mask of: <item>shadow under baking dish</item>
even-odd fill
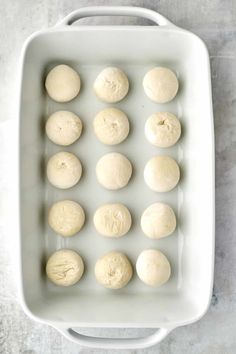
[[[200,90],[202,83],[199,79],[199,72],[190,67],[189,63],[197,63],[196,48],[203,44],[197,43],[189,49],[181,42],[165,47],[164,39],[157,41],[155,49],[152,42],[142,31],[134,44],[131,29],[126,32],[126,46],[114,30],[109,36],[103,35],[103,42],[99,41],[102,31],[98,31],[97,41],[93,40],[92,31],[84,38],[82,32],[77,31],[77,36],[67,44],[68,31],[60,37],[61,46],[50,40],[41,39],[44,43],[44,49],[40,52],[40,37],[37,37],[28,49],[25,60],[21,115],[21,220],[23,285],[25,300],[30,311],[39,317],[56,321],[76,321],[82,323],[126,323],[133,322],[154,324],[167,322],[171,319],[177,321],[183,311],[189,319],[203,310],[196,300],[200,295],[206,308],[208,300],[204,289],[209,280],[210,272],[209,261],[206,254],[211,245],[207,235],[213,225],[207,225],[208,205],[204,205],[205,211],[201,206],[211,182],[211,174],[204,175],[211,152],[208,138],[211,131],[210,121],[205,120],[206,99],[204,93]],[[68,248],[78,251],[85,261],[85,273],[80,282],[69,288],[57,287],[47,280],[45,273],[45,265],[49,255],[60,248]],[[130,259],[134,267],[134,277],[125,288],[115,291],[105,289],[95,282],[94,267],[97,258],[112,250],[117,250],[125,253]],[[181,169],[181,179],[179,185],[173,190],[167,193],[155,193],[148,188],[143,179],[143,170],[147,160],[158,154],[165,154],[177,159]],[[55,103],[47,96],[44,89],[44,79],[47,72],[54,66],[61,63],[69,64],[80,73],[82,87],[79,96],[69,103]],[[98,235],[93,225],[93,215],[99,205],[115,202],[124,203],[131,211],[133,222],[130,232],[124,237],[117,239],[109,239]],[[74,237],[64,238],[54,233],[47,224],[48,209],[53,203],[63,199],[71,199],[80,203],[86,212],[86,223],[82,230]],[[122,143],[116,146],[106,146],[99,142],[94,134],[92,122],[96,113],[107,106],[113,106],[125,112],[129,119],[131,128],[129,137]],[[60,190],[50,185],[45,176],[45,167],[49,156],[60,151],[67,151],[75,153],[83,164],[83,175],[81,181],[73,188],[66,190]],[[133,175],[127,187],[118,191],[109,191],[100,186],[96,179],[95,168],[99,158],[108,152],[119,152],[127,156],[133,165]],[[168,111],[178,116],[182,125],[183,134],[178,143],[172,148],[160,149],[153,146],[145,139],[144,126],[149,115],[159,111]],[[140,251],[149,248],[157,248],[167,256],[171,264],[172,274],[168,283],[158,288],[148,287],[139,280],[135,272],[135,263]],[[144,74],[154,66],[165,66],[175,71],[180,81],[179,92],[173,101],[167,104],[159,105],[149,100],[143,91],[142,82]],[[152,240],[144,236],[140,227],[140,218],[143,211],[153,202],[165,202],[172,206],[176,214],[178,226],[174,234],[161,240]],[[49,141],[44,132],[45,122],[49,115],[58,110],[71,110],[79,116],[83,123],[83,132],[81,138],[70,147],[60,147]],[[93,91],[93,82],[102,69],[107,66],[116,66],[124,70],[130,80],[130,90],[126,98],[117,104],[105,104],[96,97]],[[91,44],[85,47],[85,41]],[[207,77],[206,72],[202,77]]]

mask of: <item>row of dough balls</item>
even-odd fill
[[[133,275],[133,269],[130,261],[126,255],[120,252],[113,251],[106,254],[97,260],[94,271],[97,282],[106,288],[111,289],[120,289],[127,285]],[[78,282],[81,278],[84,272],[84,263],[82,257],[75,251],[67,249],[62,249],[52,254],[48,260],[46,266],[46,273],[48,277],[54,284],[62,286],[71,286]],[[163,285],[169,280],[171,273],[171,266],[166,256],[161,251],[154,249],[149,249],[141,252],[136,263],[136,270],[139,278],[146,284],[153,287]]]
[[[81,86],[81,81],[78,73],[68,65],[57,65],[49,72],[46,78],[45,85],[48,95],[54,100],[58,102],[68,102],[75,98],[79,94]],[[177,94],[179,86],[178,79],[173,71],[164,67],[155,67],[146,73],[143,80],[143,85],[144,91],[148,98],[153,101],[159,103],[166,103],[172,100]],[[107,67],[98,75],[94,83],[94,91],[98,98],[107,103],[115,103],[121,101],[127,94],[129,90],[129,81],[125,73],[117,67]]]
[[[93,126],[95,134],[102,143],[108,145],[114,145],[119,144],[127,138],[130,128],[129,120],[126,114],[120,110],[115,108],[105,108],[96,115],[93,122]],[[181,133],[181,125],[178,119],[174,114],[167,112],[158,112],[151,115],[147,120],[145,127],[145,134],[148,141],[152,144],[158,147],[164,148],[172,146],[179,140]],[[82,121],[77,115],[69,111],[57,111],[49,117],[46,123],[46,134],[51,141],[58,145],[67,146],[73,144],[81,136],[82,128]]]
[[[132,221],[131,213],[125,205],[118,203],[114,203],[112,204],[105,204],[99,207],[95,212],[93,220],[96,231],[101,235],[112,238],[118,238],[127,234],[131,227]],[[74,201],[70,200],[63,200],[53,204],[49,211],[48,220],[50,227],[58,234],[65,237],[71,237],[78,233],[82,228],[85,222],[85,214],[81,205]],[[158,239],[166,237],[172,234],[176,228],[176,217],[174,211],[169,205],[162,203],[154,203],[145,209],[141,217],[141,228],[145,235],[153,239]]]
[[[123,154],[117,153],[108,153],[99,159],[96,166],[96,174],[98,182],[105,188],[111,190],[117,190],[126,186],[131,178],[132,172],[132,164]],[[157,192],[167,192],[173,189],[178,184],[180,177],[180,170],[176,161],[171,157],[164,155],[158,155],[151,158],[146,164],[144,170],[144,179],[149,188]],[[58,152],[49,159],[47,165],[47,176],[50,183],[57,188],[64,189],[71,188],[79,182],[82,174],[82,166],[78,157],[71,153],[67,152]]]

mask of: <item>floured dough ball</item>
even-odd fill
[[[105,236],[110,237],[118,238],[126,234],[129,230],[132,222],[130,213],[128,209],[122,204],[105,204],[97,209],[94,216],[94,224],[97,232]]]
[[[147,208],[142,215],[141,220],[141,227],[146,236],[155,239],[159,239],[168,236],[173,233],[176,227],[176,219],[175,214],[172,208],[166,204],[160,203],[154,203]]]
[[[138,258],[136,263],[136,267],[137,273],[140,279],[146,284],[150,286],[158,286],[162,285],[168,281],[170,277],[171,273],[171,269],[169,261],[163,253],[157,250],[152,249],[148,249],[141,252]]]
[[[46,123],[46,133],[49,139],[56,144],[66,146],[70,145],[76,141],[80,137],[82,130],[82,123],[79,117],[75,114],[71,112],[67,111],[57,111],[51,115],[48,119]]]
[[[131,278],[132,278],[133,272],[131,264],[128,258],[123,254],[119,252],[109,252],[102,257],[97,260],[95,267],[95,275],[97,282],[107,288],[114,289],[118,289],[122,288],[127,285]]]
[[[126,115],[121,111],[115,108],[106,108],[98,113],[95,118],[93,123],[94,131],[98,139],[103,143],[109,145],[113,145],[118,144],[125,140],[129,133],[129,121]]]
[[[178,89],[179,85],[178,80],[174,72],[168,68],[162,67],[156,67],[146,73],[143,80],[143,84],[144,90],[149,99],[155,102],[160,103],[166,103],[172,100],[176,96]]]
[[[68,102],[77,96],[80,90],[80,78],[78,73],[68,65],[57,65],[49,72],[46,78],[45,85],[48,95],[54,100],[58,102]]]
[[[73,201],[69,200],[65,200],[54,203],[49,212],[48,221],[51,228],[57,233],[65,237],[72,236],[79,232],[83,226],[85,221],[85,214],[83,208],[77,203]]]
[[[67,152],[59,152],[52,156],[49,160],[47,166],[47,176],[50,183],[56,187],[62,189],[66,189],[71,187],[77,184],[81,177],[82,171],[82,167],[80,161],[74,154]]]
[[[166,112],[159,112],[150,116],[147,121],[145,125],[145,133],[146,137],[150,143],[158,147],[164,148],[169,147],[175,144],[179,140],[181,133],[181,126],[179,121],[176,116],[170,113]]]
[[[98,75],[94,83],[94,91],[98,98],[105,102],[112,103],[118,102],[122,100],[127,94],[129,89],[129,82],[127,77],[124,72],[119,69],[115,67],[107,67]]]
[[[157,192],[167,192],[171,190],[178,184],[180,177],[180,170],[178,165],[175,160],[168,156],[163,156],[159,155],[161,156],[156,156],[150,159],[147,163],[144,170],[144,177],[145,181],[149,188]]]
[[[132,166],[130,162],[124,155],[117,153],[110,153],[103,156],[98,162],[96,166],[96,172],[97,178],[100,184],[104,187],[111,190],[115,190],[120,189],[126,186],[131,178],[132,172]]]
[[[69,286],[73,285],[78,282],[81,278],[83,274],[84,270],[84,264],[82,259],[80,255],[76,252],[72,250],[66,249],[62,249],[57,251],[51,255],[47,262],[46,268],[46,272],[48,277],[54,284],[62,286]]]

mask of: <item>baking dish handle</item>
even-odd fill
[[[63,328],[55,328],[60,332],[68,339],[82,346],[91,348],[104,349],[121,349],[119,350],[126,349],[142,349],[153,346],[157,344],[163,340],[174,328],[161,328],[157,329],[154,333],[148,336],[139,338],[109,338],[89,336],[82,334],[78,333],[78,332],[71,328],[67,329],[67,328],[61,329]]]
[[[78,20],[86,17],[101,16],[132,16],[145,18],[150,20],[156,23],[157,25],[162,26],[170,25],[174,26],[170,21],[155,11],[148,9],[139,7],[125,6],[94,6],[90,7],[83,7],[72,12],[57,24],[57,26],[61,26],[70,25],[74,22]]]

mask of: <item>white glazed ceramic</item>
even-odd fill
[[[197,321],[207,310],[212,293],[214,250],[214,141],[209,56],[204,43],[195,35],[177,27],[156,12],[142,8],[126,7],[91,7],[77,10],[69,15],[55,27],[32,35],[25,44],[22,57],[20,93],[20,242],[20,297],[25,312],[34,319],[53,326],[71,340],[85,346],[102,348],[129,349],[144,348],[158,343],[174,328]],[[160,288],[150,288],[141,282],[136,275],[126,288],[117,291],[107,290],[96,284],[93,271],[96,259],[111,249],[125,252],[134,264],[140,252],[147,248],[158,248],[166,254],[172,266],[172,275],[170,281]],[[92,87],[97,74],[108,65],[119,66],[128,76],[131,84],[130,91],[126,98],[114,106],[127,112],[132,127],[129,139],[117,146],[109,147],[101,144],[94,135],[92,125],[95,114],[106,105],[95,97]],[[61,248],[71,248],[77,250],[85,259],[86,269],[83,279],[74,287],[60,288],[50,283],[45,277],[45,264],[49,254]],[[63,238],[53,233],[47,225],[47,211],[52,203],[64,198],[71,198],[81,203],[86,213],[86,224],[80,234],[70,238]],[[134,217],[133,227],[127,236],[114,240],[101,237],[95,231],[92,220],[97,206],[109,202],[122,202],[128,206]],[[128,187],[118,191],[107,191],[97,183],[95,173],[95,162],[104,154],[111,151],[123,152],[134,165],[134,175]],[[68,190],[59,190],[48,184],[45,175],[45,164],[49,156],[60,150],[72,151],[78,155],[84,167],[83,178],[77,186]],[[72,102],[65,104],[55,103],[46,96],[44,88],[45,72],[58,63],[66,63],[78,70],[82,81],[81,94]],[[143,168],[148,159],[157,154],[167,154],[177,159],[181,167],[181,182],[175,190],[163,194],[152,192],[145,184],[143,178]],[[84,132],[78,142],[67,148],[60,148],[49,141],[43,131],[47,115],[59,109],[69,109],[78,114],[84,122]],[[170,149],[159,149],[149,144],[144,135],[144,126],[149,114],[165,110],[178,115],[183,128],[183,134],[178,144]],[[159,240],[151,240],[144,236],[139,225],[142,212],[147,206],[156,201],[168,202],[174,209],[178,219],[178,228],[172,236]],[[143,75],[155,65],[167,66],[177,73],[180,83],[179,93],[172,102],[162,105],[152,102],[145,96],[142,86]],[[75,330],[79,327],[147,327],[157,329],[154,334],[145,338],[115,339],[83,336]],[[160,26],[72,26],[73,22],[83,17],[95,15],[130,15],[146,17]]]

